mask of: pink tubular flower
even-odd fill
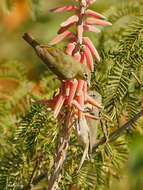
[[[64,103],[65,99],[65,94],[63,91],[59,96],[54,107],[54,117],[56,118],[58,115]]]
[[[99,61],[100,61],[100,58],[98,53],[92,42],[88,37],[84,37],[83,39],[83,43],[89,48],[93,56]]]
[[[82,91],[80,95],[81,96],[77,96],[77,100],[82,109],[84,110],[84,96]],[[79,118],[82,114],[82,111],[77,112],[79,113]]]
[[[82,49],[82,50],[86,57],[87,63],[87,64],[89,67],[92,72],[94,68],[94,65],[92,55],[90,49],[86,46],[84,45]]]
[[[62,27],[60,28],[57,33],[60,34],[62,33],[72,26],[74,23],[72,23],[64,27]]]
[[[76,52],[74,55],[75,61],[76,59],[79,63],[81,59],[81,56],[79,52]]]
[[[78,96],[80,96],[83,88],[84,84],[85,81],[80,79],[78,79],[78,84],[76,94]]]
[[[81,55],[81,63],[85,65],[87,64],[85,63],[87,63],[85,54],[82,52]]]
[[[85,99],[85,101],[95,106],[100,109],[103,109],[103,106],[99,105],[95,100],[96,99],[94,99],[90,96],[86,94]]]
[[[91,119],[98,120],[99,118],[95,116],[90,114],[91,113],[82,113],[85,117]],[[74,114],[79,115],[79,112],[77,111],[74,112],[76,113]]]
[[[67,6],[62,6],[49,10],[52,12],[57,12],[68,11],[72,11],[76,8],[75,7],[74,5],[65,5]]]
[[[68,18],[63,22],[61,24],[60,28],[58,32],[59,35],[48,44],[53,45],[58,43],[67,38],[69,38],[68,44],[66,46],[66,50],[65,50],[68,55],[73,56],[76,60],[82,64],[87,65],[92,72],[94,70],[94,66],[93,57],[95,57],[100,62],[100,58],[98,53],[92,42],[89,37],[84,37],[84,31],[89,31],[97,33],[101,31],[93,25],[108,26],[112,25],[111,23],[104,20],[102,20],[106,18],[104,16],[87,8],[97,0],[80,0],[76,2],[79,4],[76,8],[74,5],[67,5],[58,7],[51,10],[52,12],[73,11],[73,15]],[[79,119],[82,115],[87,118],[94,119],[99,119],[90,113],[86,113],[84,109],[84,104],[87,102],[92,105],[97,107],[98,109],[102,109],[103,107],[97,103],[95,99],[88,95],[87,86],[87,82],[83,80],[79,79],[75,79],[71,80],[68,79],[63,81],[60,89],[60,93],[51,100],[40,101],[47,104],[48,106],[51,105],[51,107],[54,112],[54,116],[60,120],[64,115],[66,124],[72,127],[70,121],[72,119]],[[65,108],[68,107],[70,111],[65,115]],[[75,27],[74,31],[71,31],[71,27],[74,25]],[[76,118],[75,116],[76,113]]]
[[[98,19],[92,18],[87,18],[86,20],[86,24],[93,25],[97,25],[106,26],[110,26],[113,25],[109,22]]]
[[[84,81],[83,90],[84,97],[86,97],[87,93],[87,83],[85,82]]]
[[[66,50],[66,53],[70,55],[72,55],[73,50],[75,49],[75,44],[76,46],[75,42],[71,43],[68,43]]]
[[[101,32],[100,31],[99,29],[93,26],[84,24],[83,27],[83,29],[89,31],[97,33]]]
[[[72,105],[76,107],[79,111],[83,112],[84,110],[78,102],[74,99],[72,102]]]
[[[65,31],[65,32],[59,35],[54,39],[50,42],[49,41],[49,45],[53,45],[61,41],[66,38],[71,36],[72,34],[72,32],[70,31]]]
[[[87,4],[88,6],[94,3],[95,2],[97,1],[95,0],[87,0]]]
[[[85,12],[86,17],[87,16],[94,17],[101,19],[105,19],[106,18],[102,15],[96,12],[89,9],[88,8]]]
[[[78,22],[78,18],[79,19],[77,15],[72,15],[74,16],[69,17],[67,20],[62,23],[61,22],[61,27],[64,27],[71,24]]]
[[[84,113],[84,116],[91,119],[98,120],[99,118],[95,116],[90,114],[91,113]]]
[[[71,104],[74,98],[76,91],[78,83],[76,79],[74,79],[74,82],[71,82],[70,87],[70,92],[67,102],[67,104]]]

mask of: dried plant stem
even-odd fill
[[[33,187],[31,186],[37,185],[40,181],[46,177],[47,177],[47,174],[48,170],[46,169],[43,173],[39,175],[32,180],[31,184],[29,184],[19,190],[29,190]]]
[[[58,189],[58,185],[60,174],[60,172],[62,168],[64,162],[66,158],[67,151],[69,143],[68,143],[70,136],[70,135],[67,137],[61,137],[61,141],[62,141],[59,147],[56,158],[53,170],[51,174],[51,176],[49,180],[49,184],[48,185],[47,190],[54,190]]]
[[[140,86],[143,87],[143,84],[134,72],[131,72],[131,73],[137,81]]]
[[[71,113],[71,108],[69,107],[67,107],[67,114],[65,116],[64,124],[64,128],[62,128],[59,134],[60,134],[60,143],[58,148],[57,149],[56,157],[55,160],[53,170],[51,173],[51,174],[48,185],[47,190],[57,190],[58,188],[58,184],[60,180],[61,176],[60,173],[64,162],[66,158],[68,146],[69,146],[69,141],[72,130],[72,128],[69,128],[70,124]]]

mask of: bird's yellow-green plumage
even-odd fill
[[[58,76],[60,80],[69,79],[79,78],[85,80],[90,81],[91,74],[89,69],[88,66],[84,65],[77,61],[71,56],[64,53],[62,49],[55,47],[50,47],[52,46],[47,47],[43,47],[39,45],[38,44],[35,49],[38,55],[48,67],[52,72]]]
[[[76,135],[81,145],[83,146],[84,150],[83,155],[81,159],[80,163],[78,167],[78,172],[82,166],[82,165],[84,161],[88,155],[88,150],[90,146],[90,152],[92,152],[92,149],[95,145],[97,141],[97,132],[100,120],[100,119],[95,120],[87,118],[86,119],[83,115],[77,123],[76,129]],[[89,111],[89,113],[91,113],[98,118],[99,116],[99,109],[97,107],[90,105],[92,104],[87,103],[85,106],[85,110]],[[95,99],[101,106],[102,103],[102,99],[101,95],[97,92],[93,90],[92,91],[88,91],[88,95]]]
[[[48,67],[52,72],[58,76],[60,80],[70,79],[79,78],[87,81],[89,85],[91,76],[90,70],[87,65],[84,65],[77,61],[71,56],[66,54],[62,49],[56,47],[50,46],[46,46],[46,47],[41,45],[28,33],[24,33],[23,38],[25,41],[29,43],[29,45],[33,47],[37,54],[41,59]]]
[[[87,120],[86,118],[89,129],[89,134],[90,146],[90,150],[92,153],[92,149],[95,145],[97,141],[97,132],[100,121],[100,119],[95,120],[87,118]],[[96,91],[94,90],[90,91],[92,90],[88,91],[88,95],[95,99],[96,102],[100,105],[102,105],[102,96]],[[85,109],[89,109],[92,114],[98,118],[99,116],[99,110],[96,106],[92,106],[92,105],[88,103],[85,105]]]

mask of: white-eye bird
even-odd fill
[[[88,118],[86,118],[83,114],[77,122],[76,129],[76,135],[81,145],[83,146],[84,150],[83,155],[81,159],[80,163],[78,167],[78,172],[82,166],[83,163],[86,158],[87,156],[88,158],[88,151],[90,146],[90,152],[92,152],[92,149],[96,143],[97,133],[98,128],[100,120],[99,117],[99,109],[97,107],[90,105],[92,104],[87,103],[85,106],[85,111],[89,112],[90,114],[95,116],[98,119],[96,120]],[[100,94],[98,92],[94,91],[90,91],[89,90],[88,95],[95,99],[98,104],[101,105],[102,105],[102,98]]]
[[[94,120],[95,119],[86,118],[89,129],[89,138],[90,144],[89,142],[90,146],[90,151],[91,153],[93,148],[96,143],[97,139],[97,132],[100,121],[100,119]],[[86,106],[85,110],[89,110],[90,114],[94,115],[95,117],[99,118],[99,109],[97,107],[93,106],[90,104],[86,104]],[[88,95],[95,99],[98,104],[102,106],[102,97],[98,92],[94,91],[88,91]]]
[[[88,157],[89,141],[89,127],[88,127],[86,119],[84,115],[83,114],[77,122],[77,127],[76,125],[77,129],[76,134],[79,141],[84,148],[83,156],[82,157],[80,163],[78,167],[78,172],[82,166],[83,163],[86,157]]]
[[[90,82],[91,74],[90,70],[87,65],[84,65],[74,59],[75,58],[71,56],[63,52],[65,51],[61,49],[56,47],[50,46],[44,46],[40,45],[37,41],[32,38],[30,34],[26,33],[23,36],[24,39],[33,47],[37,54],[46,65],[53,73],[57,75],[60,80],[79,78],[84,80],[88,82],[88,85]]]

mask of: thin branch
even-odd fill
[[[143,110],[142,110],[138,113],[131,119],[121,127],[113,132],[113,133],[110,134],[108,138],[108,141],[111,141],[112,140],[119,135],[125,130],[128,128],[130,128],[132,123],[133,123],[142,116],[143,116]],[[96,144],[94,147],[95,149],[99,147],[97,146],[99,146],[105,143],[106,142],[106,138],[104,137],[97,143]]]
[[[31,185],[33,177],[38,165],[38,160],[36,160],[36,163],[31,175],[28,185],[29,187]]]
[[[119,129],[120,127],[120,118],[116,109],[116,116],[118,127]]]
[[[59,149],[60,149],[60,150],[57,155],[57,156],[54,166],[52,174],[51,172],[51,177],[50,177],[48,185],[47,190],[50,190],[57,189],[58,179],[58,178],[60,174],[60,172],[62,168],[63,164],[65,160],[68,147],[68,141],[63,138],[62,144],[61,142]]]
[[[44,63],[48,66],[48,68],[52,66],[49,66],[49,60],[48,62],[49,56],[49,52],[48,54],[47,48],[39,44],[31,35],[32,34],[26,33],[24,33],[23,38],[32,48],[33,46],[33,48],[38,56],[39,58],[40,56],[40,58],[43,62]]]
[[[137,81],[140,86],[143,87],[143,84],[140,80],[136,75],[134,72],[131,72],[134,77]]]
[[[35,50],[36,46],[37,46],[41,45],[34,39],[33,38],[29,33],[24,33],[23,38],[28,44],[29,42],[29,46],[30,44]]]
[[[22,187],[21,190],[30,190],[32,186],[32,185],[36,185],[37,184],[43,179],[48,176],[47,175],[48,170],[46,169],[43,173],[34,178],[31,184],[26,185],[23,189]]]
[[[108,138],[109,134],[109,129],[107,120],[106,119],[105,124],[107,136]]]
[[[101,128],[105,138],[106,138],[107,141],[108,137],[105,131],[103,122],[101,121],[103,120],[100,120]]]

